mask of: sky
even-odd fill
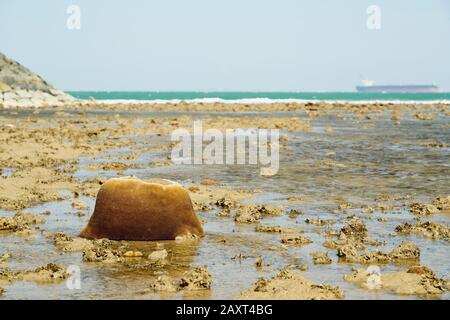
[[[0,51],[31,69],[60,89],[70,91],[353,91],[363,77],[380,84],[422,84],[437,83],[444,91],[450,91],[450,0],[234,0],[38,0],[0,0]],[[80,29],[67,29],[67,9],[71,4],[80,7]],[[371,4],[380,7],[380,29],[368,29],[367,20],[371,17],[366,11]]]

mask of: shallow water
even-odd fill
[[[28,282],[16,282],[4,286],[7,290],[1,299],[105,299],[194,298],[231,299],[250,286],[259,277],[269,277],[288,264],[306,263],[310,268],[303,274],[312,281],[338,285],[344,291],[346,299],[417,299],[383,292],[370,292],[343,281],[343,275],[351,272],[352,267],[364,268],[357,264],[338,263],[334,250],[328,250],[334,262],[330,265],[314,265],[309,254],[315,251],[328,251],[322,245],[325,239],[323,231],[330,228],[338,231],[348,215],[360,216],[367,225],[371,237],[385,242],[385,246],[370,248],[387,252],[405,240],[414,241],[421,249],[421,263],[430,267],[437,275],[448,279],[450,274],[449,242],[441,240],[431,240],[415,236],[397,236],[394,227],[405,221],[411,221],[412,216],[403,204],[408,200],[389,201],[396,208],[385,212],[377,210],[371,214],[365,213],[359,208],[338,214],[333,213],[339,203],[350,202],[357,206],[376,206],[375,197],[380,194],[411,195],[414,201],[430,201],[437,196],[450,194],[449,178],[450,174],[450,138],[449,117],[443,117],[430,121],[416,121],[406,117],[398,127],[389,119],[359,121],[352,114],[339,117],[327,116],[311,121],[311,132],[281,133],[288,136],[287,149],[280,149],[280,170],[274,177],[261,177],[257,166],[227,166],[209,165],[154,167],[125,170],[124,175],[135,175],[141,178],[161,177],[178,181],[187,186],[208,177],[228,188],[255,190],[255,198],[246,202],[287,206],[284,210],[297,209],[305,213],[292,220],[286,215],[261,219],[263,224],[273,224],[301,229],[314,243],[301,247],[290,247],[285,251],[279,249],[280,235],[254,232],[255,225],[236,224],[231,217],[215,217],[216,210],[197,213],[204,221],[205,237],[198,242],[157,241],[170,252],[170,263],[163,267],[150,268],[140,264],[139,259],[134,259],[127,265],[116,264],[108,265],[82,262],[81,253],[62,253],[46,238],[38,233],[31,239],[4,234],[0,236],[0,254],[8,250],[14,254],[7,264],[13,270],[31,269],[54,261],[64,266],[75,265],[81,268],[82,284],[81,290],[69,290],[65,283],[38,285]],[[194,265],[206,265],[213,278],[212,291],[184,292],[173,295],[141,294],[149,280],[163,271],[176,277]],[[89,205],[89,210],[83,218],[76,215],[79,210],[71,207],[72,199],[40,205],[23,211],[38,213],[49,210],[52,214],[46,217],[47,223],[38,226],[43,230],[53,232],[61,231],[75,237],[87,222],[95,204],[95,199],[81,196],[80,200]],[[116,160],[117,156],[130,153],[130,148],[121,148],[90,158],[81,158],[76,176],[82,180],[100,176],[107,177],[117,176],[117,172],[85,170],[86,165]],[[151,161],[166,161],[170,151],[144,152],[133,150],[142,156],[137,160],[125,161],[144,165]],[[143,145],[168,145],[169,137],[150,135],[138,141]],[[157,242],[129,242],[130,247],[147,253],[156,248]],[[310,217],[334,220],[336,224],[326,227],[318,227],[304,223]],[[433,139],[445,143],[446,148],[430,148],[422,146],[421,142]],[[120,116],[137,117],[155,117],[155,113],[122,112]],[[389,264],[381,267],[381,271],[405,270],[408,266]],[[449,215],[438,215],[428,219],[449,225]],[[249,113],[245,116],[281,117],[280,114]],[[264,264],[261,270],[255,267],[256,257],[262,257]],[[305,199],[300,201],[287,201],[287,196],[300,195]],[[191,115],[195,117],[218,116],[206,113]],[[93,117],[100,113],[87,111],[86,116]],[[42,112],[39,117],[51,117],[52,113]],[[21,113],[17,115],[2,115],[16,117],[33,116]],[[0,211],[0,215],[12,215],[13,212]],[[333,160],[332,165],[320,162],[324,160]],[[380,217],[388,218],[387,222],[376,221]],[[334,128],[332,133],[326,133],[326,127]],[[249,257],[232,259],[241,254]],[[450,299],[448,291],[442,298]],[[335,152],[335,156],[326,156],[330,152]]]

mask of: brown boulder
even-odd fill
[[[194,211],[191,200],[186,190],[179,184],[168,180],[160,179],[155,179],[144,181],[134,178],[114,178],[105,182],[98,193],[94,212],[85,229],[81,232],[80,236],[89,239],[106,238],[114,240],[172,240],[176,238],[191,235],[200,236],[204,234],[201,224]]]

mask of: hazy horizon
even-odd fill
[[[54,85],[66,91],[135,91],[264,92],[352,92],[363,76],[380,84],[438,84],[443,91],[450,91],[450,0],[413,1],[365,0],[346,0],[344,5],[333,0],[312,1],[286,0],[276,1],[240,1],[215,2],[204,0],[183,1],[179,0],[145,2],[133,0],[127,2],[98,0],[51,1],[2,0],[0,4],[0,51],[40,75]],[[77,5],[81,10],[81,30],[69,30],[66,25],[68,5]],[[369,5],[378,5],[381,10],[381,30],[369,30],[366,25],[368,17],[366,10]]]

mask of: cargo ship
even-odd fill
[[[440,91],[438,86],[434,84],[426,85],[428,84],[422,85],[375,85],[373,81],[367,80],[363,80],[361,86],[356,86],[356,91],[363,93],[434,93]]]

